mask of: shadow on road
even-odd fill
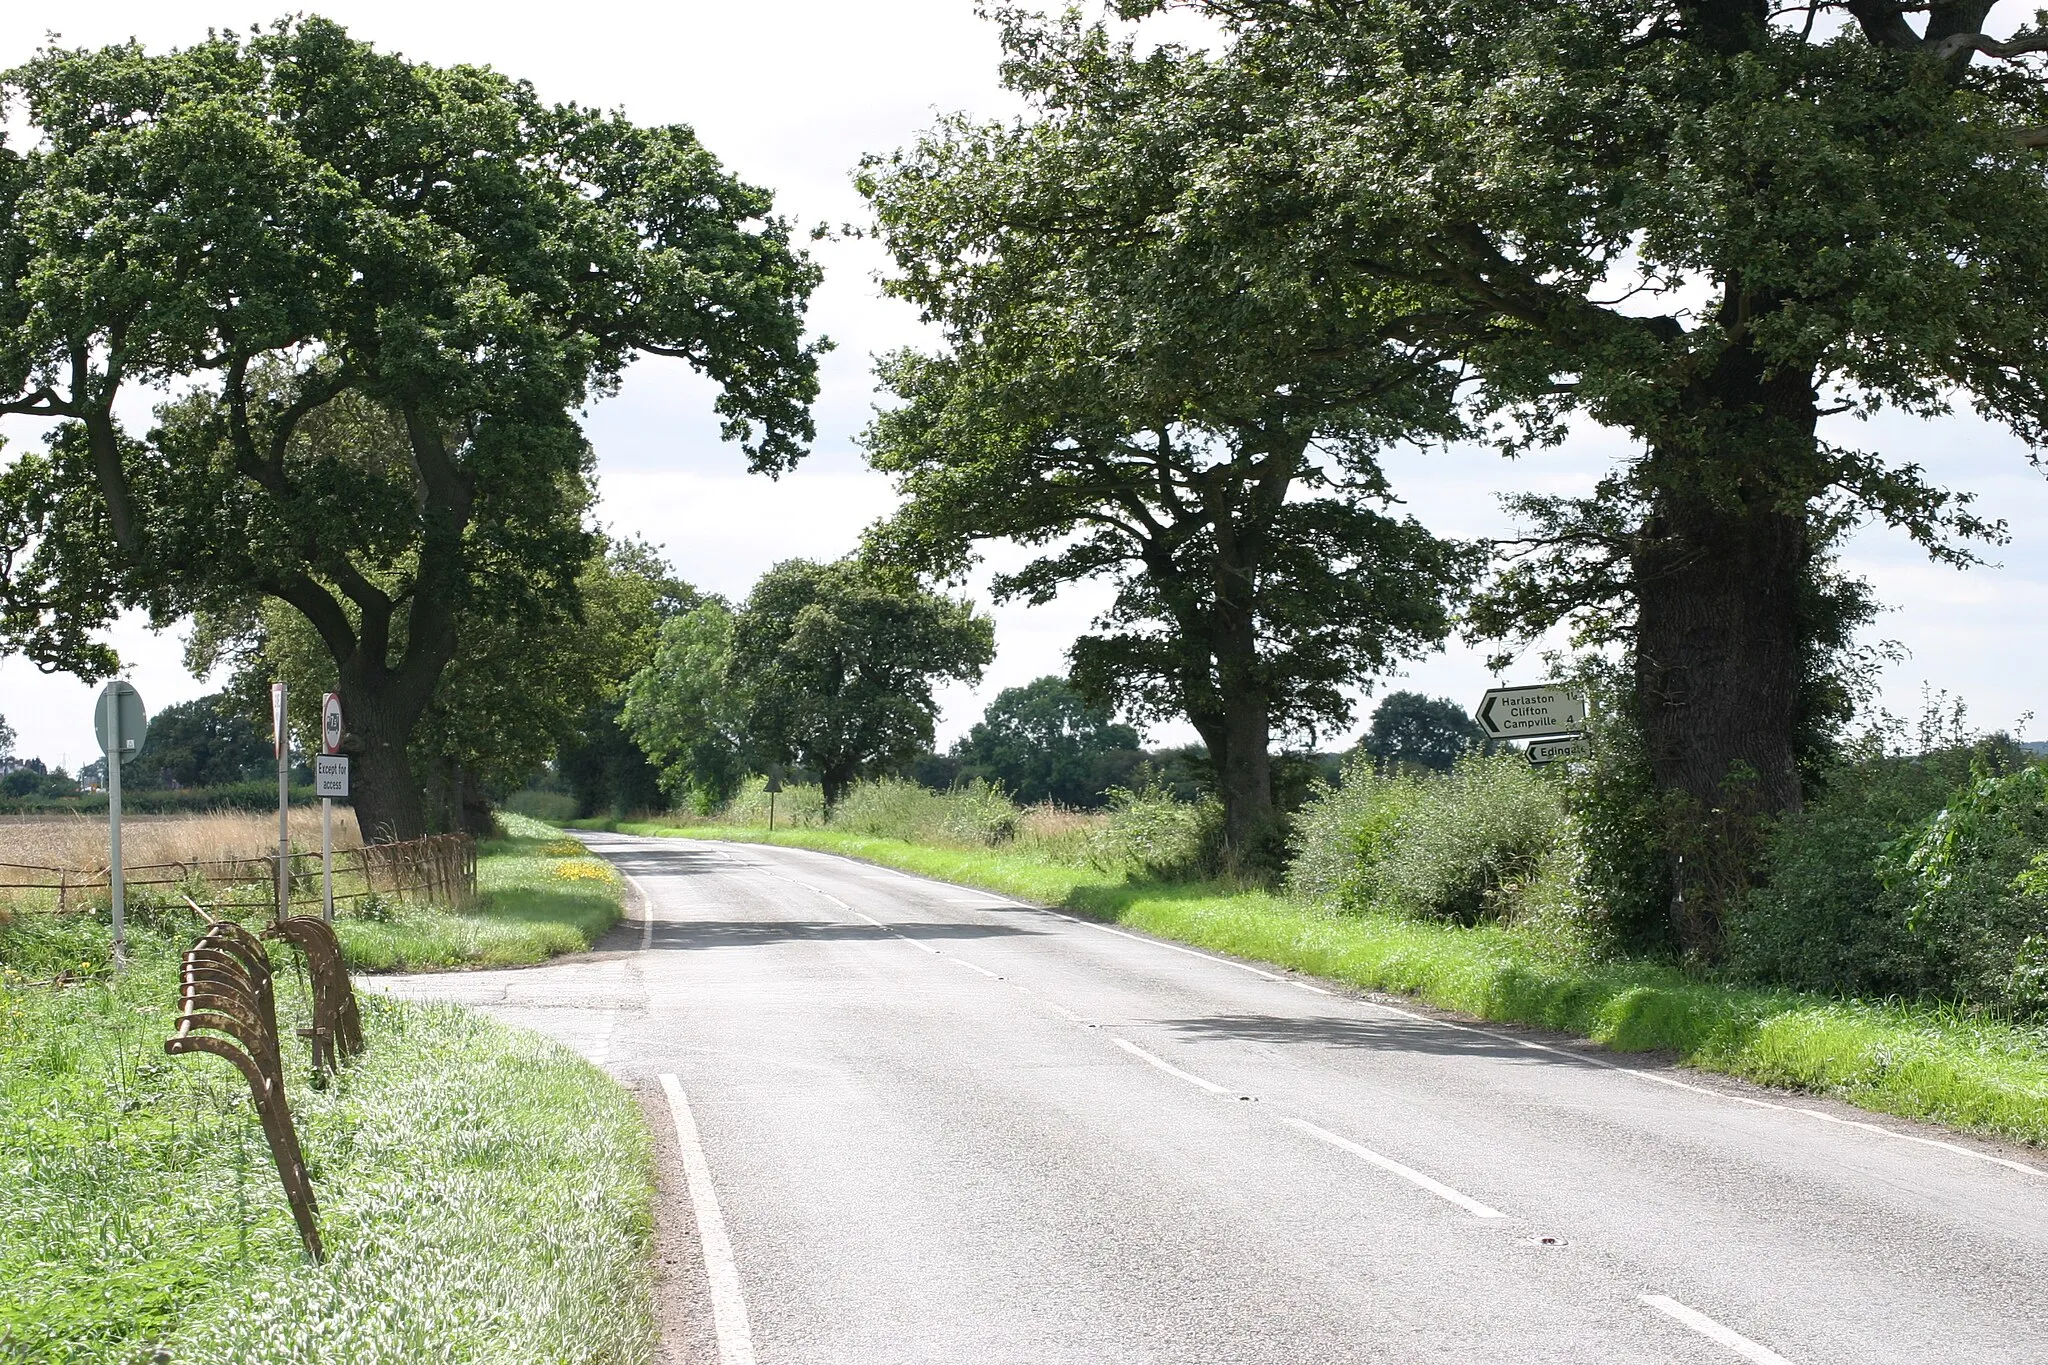
[[[883,927],[827,921],[776,920],[686,920],[654,922],[651,938],[652,949],[691,949],[758,946],[797,942],[861,942],[903,937],[919,940],[970,940],[1031,935],[1039,931],[1000,925],[904,922]]]
[[[1519,1047],[1482,1035],[1418,1021],[1363,1019],[1336,1016],[1290,1017],[1258,1015],[1222,1015],[1158,1022],[1190,1039],[1225,1039],[1278,1044],[1301,1044],[1447,1056],[1471,1056],[1515,1061],[1585,1066],[1597,1063],[1558,1052]]]

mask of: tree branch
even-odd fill
[[[2048,52],[2048,34],[2030,34],[2023,32],[2015,34],[2011,40],[2001,41],[1982,33],[1959,34],[1942,39],[1931,46],[1931,54],[1938,59],[1947,59],[1971,50],[1996,58],[2009,59],[2036,52]]]

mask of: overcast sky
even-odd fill
[[[997,86],[995,33],[966,0],[753,0],[750,4],[600,0],[568,5],[370,2],[310,5],[366,39],[424,61],[484,63],[533,82],[544,98],[619,108],[641,123],[686,122],[737,173],[776,192],[780,211],[801,224],[859,221],[863,209],[848,180],[861,155],[903,146],[942,112],[1013,113],[1016,105]],[[704,588],[741,596],[766,566],[792,556],[831,558],[853,547],[863,527],[893,505],[889,484],[865,469],[852,443],[874,404],[870,356],[919,339],[915,317],[877,295],[878,252],[866,243],[824,242],[814,248],[827,273],[811,321],[838,344],[825,363],[817,448],[798,472],[775,481],[746,474],[741,456],[718,441],[705,386],[676,361],[641,361],[620,394],[588,414],[608,526],[660,545],[684,577]],[[2042,680],[2048,670],[2048,485],[2015,440],[1971,418],[1929,424],[1899,420],[1835,429],[1833,436],[1920,463],[2010,522],[2014,537],[1993,566],[1962,573],[1930,564],[1898,534],[1862,533],[1847,556],[1892,609],[1872,632],[1911,651],[1883,674],[1883,703],[1895,713],[1917,714],[1923,685],[1965,697],[1979,724],[2012,727],[2030,709],[2045,713],[2029,734],[2048,734]],[[1628,449],[1623,438],[1592,428],[1562,449],[1510,463],[1483,452],[1412,451],[1391,461],[1395,485],[1413,512],[1441,534],[1505,533],[1494,495],[1506,489],[1582,490]],[[67,46],[138,38],[153,50],[198,40],[209,26],[242,28],[282,12],[278,4],[98,1],[86,6],[0,8],[0,65],[25,59],[55,26]],[[941,743],[970,726],[996,691],[1063,668],[1063,651],[1105,598],[1083,587],[1049,609],[996,609],[998,658],[981,686],[946,691]],[[91,687],[0,659],[0,711],[20,734],[17,751],[75,767],[92,756]],[[178,632],[157,636],[130,624],[115,639],[151,711],[211,690],[181,669]],[[1472,703],[1490,681],[1479,650],[1453,647],[1391,682]],[[11,419],[0,430],[15,447],[40,439],[38,427]],[[1157,728],[1155,742],[1181,742],[1187,730]],[[1533,663],[1516,669],[1510,681],[1536,681]]]

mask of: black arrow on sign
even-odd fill
[[[1478,718],[1482,726],[1491,734],[1497,735],[1499,731],[1492,722],[1491,715],[1492,710],[1498,698],[1494,696],[1488,696],[1484,701]]]

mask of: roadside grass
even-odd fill
[[[482,841],[479,847],[479,896],[473,905],[461,911],[419,902],[376,899],[337,916],[336,928],[350,966],[358,971],[383,972],[522,965],[589,948],[620,919],[624,884],[607,863],[594,857],[556,827],[516,815],[503,814],[505,837]]]
[[[1836,1000],[1814,994],[1738,987],[1648,962],[1589,964],[1563,959],[1526,937],[1493,925],[1467,928],[1382,915],[1333,914],[1275,894],[1216,886],[1135,881],[1095,869],[1002,851],[929,846],[818,829],[784,831],[584,820],[576,825],[639,834],[770,843],[833,852],[1067,909],[1167,938],[1372,989],[1398,992],[1478,1018],[1543,1027],[1588,1038],[1620,1052],[1670,1050],[1691,1066],[1827,1095],[1870,1109],[2034,1144],[2048,1144],[2048,1031],[1937,1006]]]
[[[191,925],[141,917],[125,974],[105,970],[104,930],[87,920],[54,927],[0,923],[0,1138],[0,1361],[127,1364],[159,1358],[188,1363],[586,1362],[610,1365],[649,1360],[655,1337],[649,1264],[653,1189],[650,1139],[634,1099],[599,1071],[553,1043],[451,1006],[419,1006],[362,994],[367,1051],[334,1082],[317,1089],[293,1030],[310,1021],[305,989],[280,949],[277,980],[291,1104],[316,1185],[328,1263],[306,1263],[241,1076],[216,1058],[165,1056],[177,1000],[177,964]],[[39,986],[61,968],[80,980]]]

